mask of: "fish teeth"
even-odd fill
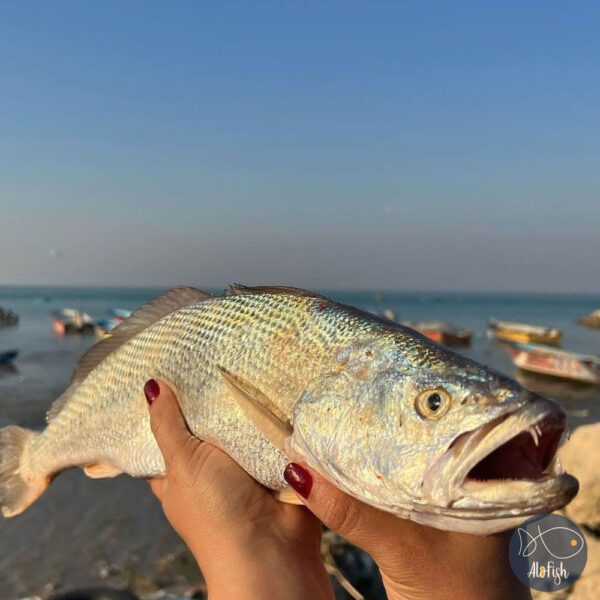
[[[554,472],[557,474],[561,474],[565,472],[565,470],[561,462],[560,458],[557,456],[555,457],[555,461]]]
[[[539,442],[538,433],[538,431],[535,426],[530,426],[528,430],[530,434],[531,435],[535,445],[538,446]]]

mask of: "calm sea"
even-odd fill
[[[600,332],[577,325],[575,319],[600,307],[600,295],[519,294],[408,292],[373,291],[323,291],[329,297],[365,309],[374,311],[393,310],[399,320],[443,319],[474,332],[472,347],[461,352],[504,372],[517,377],[527,385],[555,398],[566,407],[572,425],[600,420],[600,390],[517,373],[505,352],[486,338],[486,328],[490,317],[558,327],[564,331],[563,347],[585,353],[600,354]],[[1,368],[0,373],[0,422],[24,422],[31,425],[41,424],[44,411],[50,401],[63,390],[79,357],[95,340],[93,335],[56,337],[52,331],[51,312],[66,307],[73,307],[87,312],[95,319],[106,317],[110,307],[133,309],[163,293],[163,288],[98,288],[0,287],[0,306],[14,310],[22,317],[18,327],[0,329],[0,351],[16,347],[21,351],[14,368]]]

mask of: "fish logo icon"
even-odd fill
[[[519,555],[523,557],[528,557],[535,553],[538,547],[540,542],[551,557],[564,560],[572,558],[581,552],[585,545],[585,540],[579,532],[569,527],[563,526],[556,526],[544,530],[544,532],[538,524],[537,529],[537,535],[533,535],[521,526],[517,530],[519,537]],[[570,549],[563,555],[565,544],[565,531],[570,538],[569,545]]]
[[[540,514],[528,519],[515,529],[511,538],[508,551],[511,568],[519,580],[524,584],[539,591],[550,592],[565,589],[578,579],[585,567],[588,553],[587,542],[581,529],[568,518],[557,514]]]

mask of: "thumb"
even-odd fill
[[[421,526],[370,506],[345,493],[308,466],[290,462],[285,469],[284,478],[311,512],[329,528],[370,554],[378,564],[385,562],[390,553],[397,554],[400,542],[407,549],[422,542],[423,534]]]
[[[163,456],[167,472],[175,466],[180,456],[192,447],[202,443],[190,433],[175,395],[168,385],[149,379],[144,386],[144,392],[148,404],[151,428]]]

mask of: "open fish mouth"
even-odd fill
[[[550,478],[562,472],[560,461],[556,459],[553,470],[548,471],[566,428],[565,415],[553,413],[543,418],[531,425],[524,431],[507,440],[486,455],[473,466],[467,474],[463,486],[473,482],[490,482],[502,480],[521,480],[538,481]]]
[[[566,432],[566,417],[555,403],[539,398],[506,415],[502,416],[456,438],[442,458],[428,472],[424,481],[423,490],[428,501],[448,508],[444,512],[464,517],[487,514],[493,517],[524,515],[554,510],[567,504],[578,491],[577,479],[564,472],[556,453],[562,439]]]

